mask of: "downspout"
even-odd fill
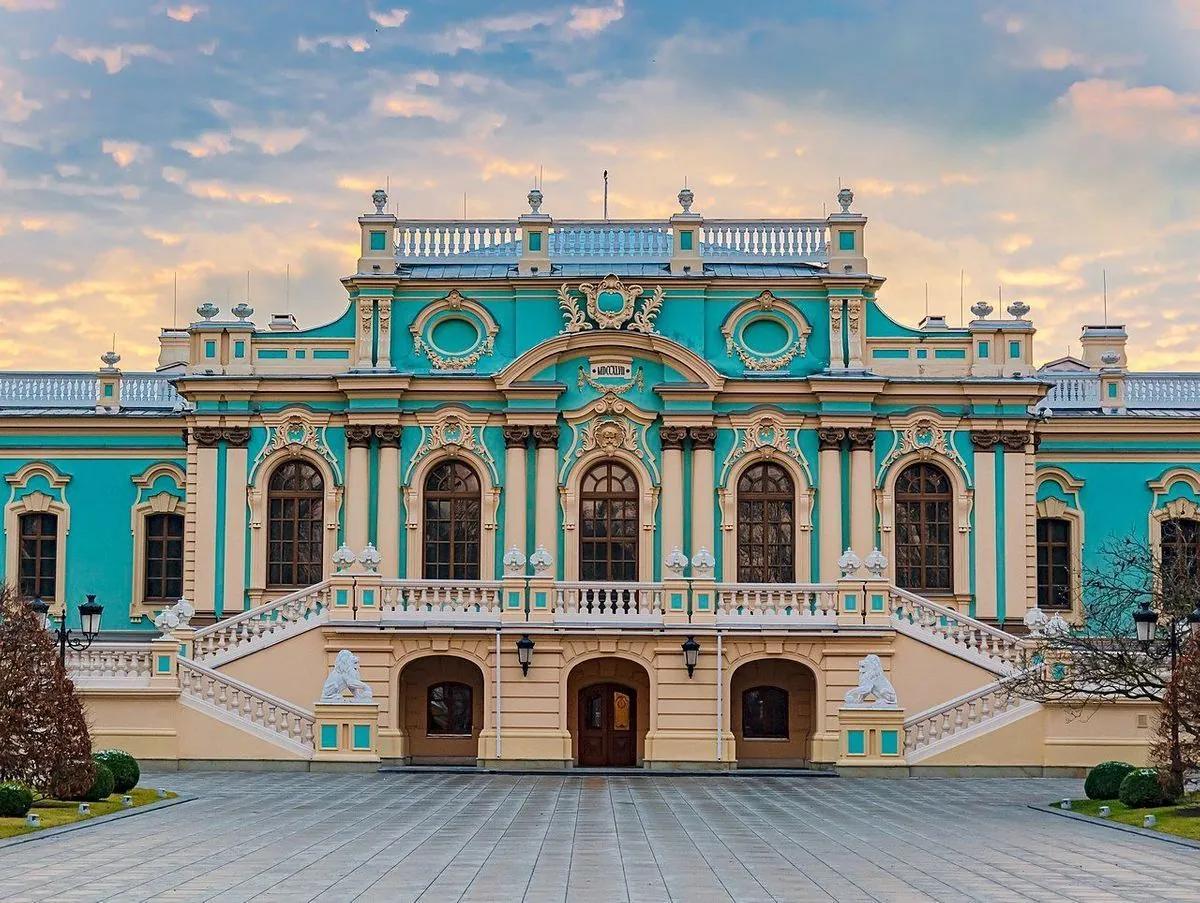
[[[719,763],[723,758],[723,635],[719,627],[716,632],[717,646],[717,665],[716,669],[717,679],[716,708],[716,758]]]
[[[496,639],[495,658],[495,672],[494,676],[495,692],[496,760],[502,759],[501,718],[501,631],[497,627],[495,635]]]

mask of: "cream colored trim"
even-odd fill
[[[1078,493],[1084,485],[1084,481],[1075,478],[1063,468],[1054,466],[1044,466],[1038,468],[1036,472],[1036,489],[1045,481],[1056,482],[1065,493],[1073,495],[1076,506],[1078,508]]]
[[[692,519],[691,524],[692,532],[689,556],[693,556],[702,546],[711,552],[714,544],[714,500],[715,454],[712,448],[693,448],[691,479]]]
[[[480,575],[483,580],[493,579],[495,574],[495,544],[497,514],[501,488],[491,484],[487,463],[473,451],[464,447],[445,446],[443,450],[427,455],[409,470],[408,483],[403,488],[406,517],[405,526],[410,533],[406,544],[407,554],[407,573],[411,579],[423,576],[423,514],[424,510],[423,497],[425,481],[430,470],[446,460],[459,460],[471,467],[479,480],[481,496]]]
[[[801,583],[812,582],[811,544],[812,516],[814,493],[804,468],[792,458],[760,449],[743,457],[733,464],[728,472],[726,485],[718,490],[718,501],[721,513],[722,562],[722,579],[727,582],[741,582],[741,577],[737,572],[737,485],[744,470],[751,464],[767,461],[778,464],[788,471],[794,490],[795,524],[794,542],[795,582]]]
[[[843,505],[841,495],[841,451],[837,448],[821,449],[818,454],[819,484],[818,496],[821,527],[819,535],[819,573],[822,581],[829,581],[838,573],[836,565],[841,553]]]
[[[994,449],[973,449],[975,483],[975,517],[980,529],[976,534],[975,551],[975,616],[979,618],[996,618],[998,605],[997,564],[1000,551],[995,542],[997,508],[995,463],[996,453]]]
[[[971,531],[970,517],[974,501],[974,490],[968,487],[960,468],[942,456],[933,454],[923,448],[903,454],[892,461],[884,477],[883,484],[875,493],[876,505],[879,515],[880,547],[888,562],[886,574],[888,580],[895,582],[894,500],[895,484],[900,473],[910,464],[922,462],[933,463],[949,475],[953,488],[953,521],[956,535],[953,540],[953,592],[956,597],[967,598],[970,592],[969,535]]]
[[[1200,520],[1200,507],[1193,500],[1178,498],[1166,503],[1161,503],[1161,497],[1167,494],[1176,482],[1184,482],[1200,498],[1200,476],[1194,470],[1184,467],[1175,467],[1166,471],[1156,480],[1148,481],[1147,485],[1153,493],[1148,522],[1148,536],[1152,554],[1156,561],[1160,560],[1162,543],[1161,529],[1163,520],[1178,519]]]
[[[1022,618],[1027,610],[1035,606],[1037,598],[1030,598],[1029,577],[1030,560],[1026,552],[1031,538],[1036,538],[1035,525],[1027,522],[1033,511],[1026,503],[1028,494],[1031,501],[1036,495],[1027,481],[1025,452],[1011,452],[1006,449],[1002,454],[1005,479],[1005,496],[1002,502],[1005,514],[1005,528],[1002,540],[1004,545],[1006,585],[1006,619]]]
[[[153,465],[141,474],[131,478],[138,491],[135,502],[131,509],[131,524],[133,569],[129,616],[131,622],[135,622],[145,615],[153,616],[156,612],[155,607],[146,605],[144,597],[145,581],[145,548],[147,535],[146,521],[149,516],[159,513],[176,513],[185,517],[186,474],[179,468],[167,461]],[[165,490],[151,495],[146,495],[163,475],[169,477],[179,492],[179,497]],[[187,533],[185,524],[184,543]]]
[[[337,484],[334,472],[324,458],[305,447],[293,446],[270,455],[258,469],[254,483],[246,488],[251,532],[250,606],[261,604],[271,594],[282,595],[292,590],[268,591],[266,584],[268,534],[263,527],[267,519],[268,489],[273,471],[285,462],[299,458],[315,466],[321,474],[324,485],[323,509],[325,524],[322,561],[322,579],[328,579],[332,573],[332,555],[337,546],[337,533],[343,498],[343,488]],[[204,568],[200,567],[197,574],[197,584]]]
[[[56,615],[61,615],[65,609],[66,581],[66,547],[70,524],[70,509],[65,490],[72,477],[62,474],[46,462],[34,461],[5,477],[10,486],[10,496],[4,510],[5,550],[6,574],[14,581],[19,580],[19,518],[24,513],[51,513],[57,516],[55,598],[47,601],[51,604]],[[17,491],[25,488],[34,476],[41,476],[59,493],[60,501],[36,489],[17,499]]]
[[[1072,507],[1062,500],[1054,497],[1049,497],[1036,503],[1036,514],[1038,518],[1061,518],[1069,521],[1071,525],[1071,551],[1070,566],[1071,602],[1068,619],[1077,624],[1082,624],[1084,619],[1082,596],[1082,553],[1085,524],[1083,511],[1077,507]],[[1036,528],[1033,539],[1036,545]]]
[[[225,546],[224,585],[222,591],[223,612],[226,616],[243,610],[245,606],[245,590],[247,526],[247,513],[244,485],[248,472],[249,455],[247,447],[229,445],[226,449],[225,488],[225,523],[223,527],[223,538]]]
[[[594,464],[614,458],[630,468],[638,481],[640,493],[639,516],[641,527],[638,550],[638,580],[645,582],[653,582],[655,573],[654,548],[655,521],[659,498],[659,488],[653,484],[650,472],[642,460],[625,449],[596,448],[581,456],[573,463],[565,484],[559,488],[564,530],[564,580],[579,581],[579,536],[577,530],[579,507],[579,487],[583,476]]]
[[[381,556],[380,572],[386,580],[399,577],[399,562],[401,529],[399,508],[400,502],[400,451],[397,446],[382,444],[379,453],[379,468],[376,543]]]

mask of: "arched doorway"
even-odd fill
[[[649,727],[650,695],[650,677],[643,667],[627,659],[604,657],[585,661],[573,668],[568,677],[567,696],[567,721],[572,740],[572,752],[575,763],[581,767],[634,767],[641,764],[644,757],[645,737]]]
[[[477,764],[480,734],[484,719],[485,688],[483,673],[473,661],[453,655],[436,655],[416,659],[403,668],[400,675],[397,714],[398,726],[405,738],[404,756],[409,764]]]
[[[738,667],[732,674],[730,688],[731,721],[739,768],[768,767],[803,767],[811,763],[812,740],[817,724],[816,679],[813,671],[799,662],[773,658],[752,661]]]

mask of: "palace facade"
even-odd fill
[[[1028,630],[1048,616],[1081,623],[1080,574],[1106,536],[1134,533],[1175,552],[1200,545],[1200,375],[1130,372],[1121,325],[1084,326],[1081,357],[1034,366],[1034,327],[1021,301],[1000,312],[981,301],[961,329],[931,315],[914,329],[889,319],[879,301],[885,284],[867,265],[864,218],[843,189],[837,213],[815,220],[713,220],[693,211],[691,191],[680,191],[681,212],[660,221],[563,221],[545,213],[536,188],[527,214],[501,221],[400,221],[379,190],[361,224],[361,256],[342,284],[350,302],[332,322],[303,330],[289,314],[257,326],[246,303],[224,312],[207,302],[187,329],[163,329],[158,370],[124,373],[110,351],[96,373],[0,373],[0,466],[5,482],[3,578],[70,617],[86,592],[105,605],[101,638],[70,661],[91,713],[97,743],[167,762],[250,760],[727,768],[769,765],[896,769],[996,766],[1038,770],[1144,757],[1154,713],[1146,704],[1109,704],[1089,719],[1006,695],[1003,678],[1027,660]]]

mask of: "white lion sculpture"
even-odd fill
[[[351,702],[367,702],[373,699],[372,689],[360,677],[358,657],[349,650],[343,649],[338,652],[332,669],[323,686],[321,698],[322,703],[350,701]],[[343,696],[347,691],[351,694],[348,700]]]
[[[893,686],[885,674],[880,658],[874,654],[870,654],[859,663],[858,686],[847,693],[844,702],[849,706],[875,708],[891,708],[897,706],[897,696]],[[875,702],[867,702],[870,697]]]

